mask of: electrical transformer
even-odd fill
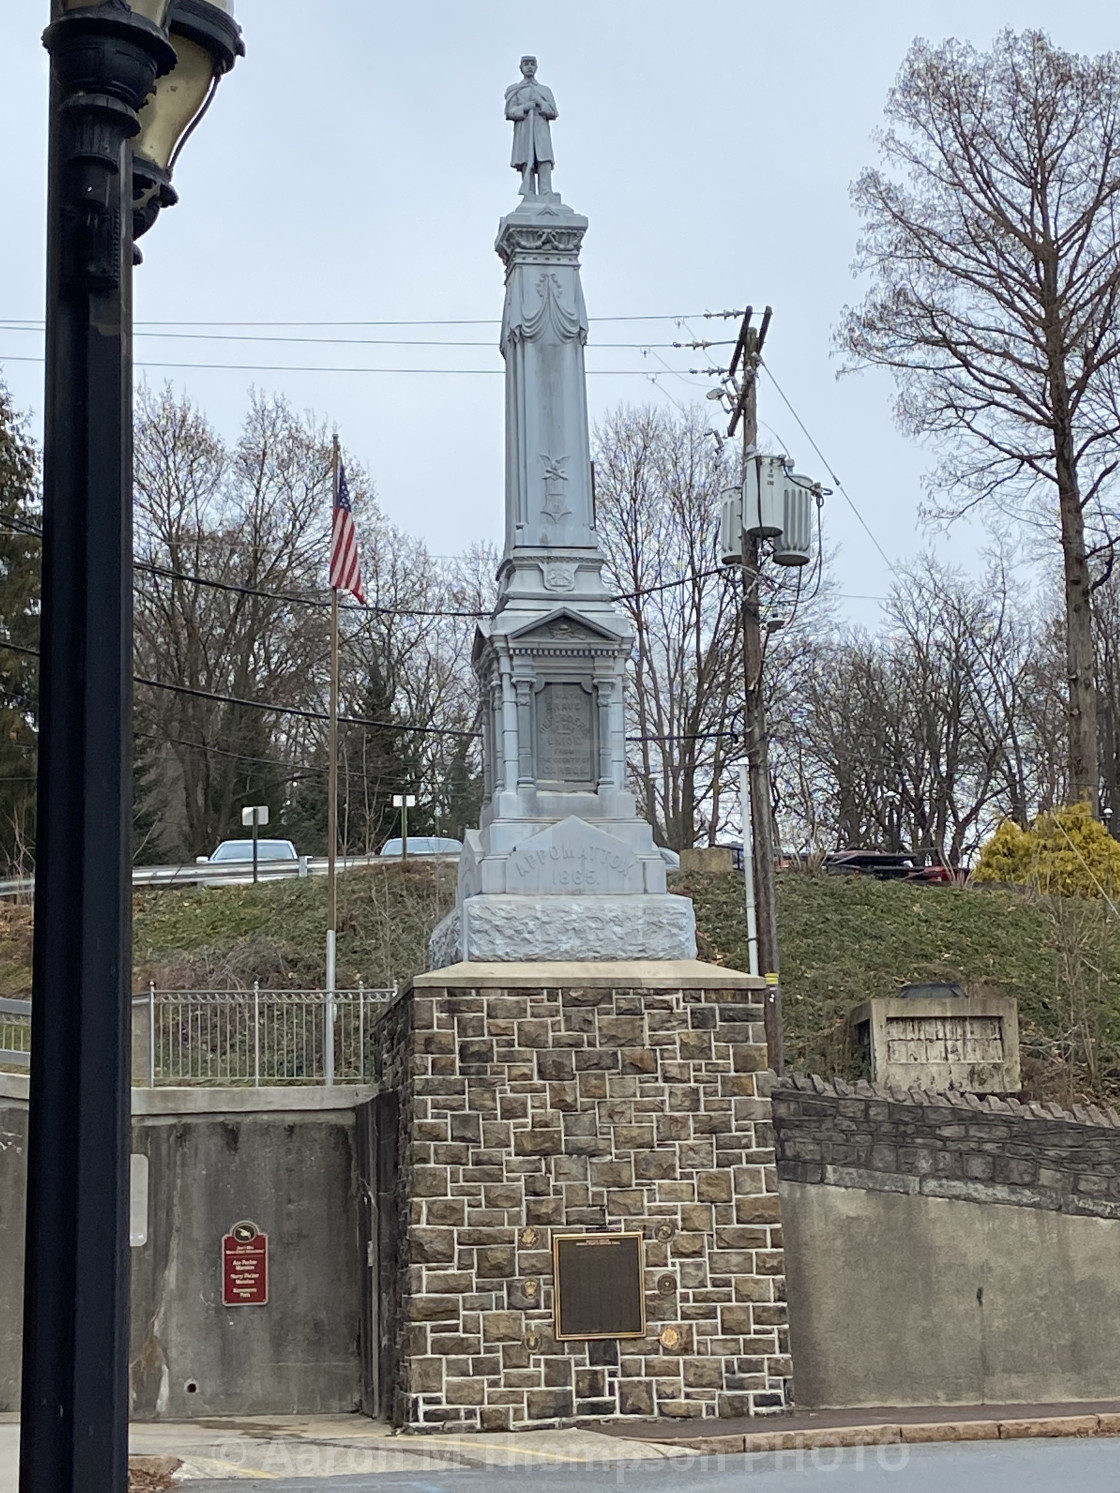
[[[782,494],[782,524],[780,533],[774,538],[772,556],[775,563],[785,566],[801,566],[809,564],[812,546],[815,486],[810,479],[783,471]]]
[[[743,492],[743,523],[746,533],[754,537],[774,537],[782,532],[784,518],[783,505],[783,489],[787,480],[785,460],[782,456],[756,454],[747,458],[746,475]]]
[[[729,487],[722,490],[720,497],[720,545],[721,563],[725,565],[741,564],[743,560],[743,495],[740,487]]]

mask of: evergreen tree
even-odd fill
[[[416,790],[417,767],[409,736],[394,723],[393,690],[375,653],[369,654],[366,664],[366,676],[354,699],[354,713],[359,719],[385,724],[344,726],[340,729],[339,806],[340,839],[350,853],[375,852],[387,838],[397,833],[399,811],[391,805],[394,794]]]
[[[36,749],[40,574],[40,552],[37,453],[5,388],[0,382],[0,860],[10,869],[29,868],[34,842]]]

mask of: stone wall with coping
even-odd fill
[[[773,1094],[797,1405],[802,1408],[1087,1402],[1109,1399],[1120,1377],[1120,1284],[1115,1265],[1120,1238],[1120,1115],[1083,1105],[1066,1112],[1058,1106],[817,1078],[785,1078]]]
[[[481,979],[466,966],[424,977],[387,1013],[376,1033],[383,1084],[399,1081],[401,1266],[396,1421],[413,1429],[498,1429],[565,1424],[577,1417],[730,1416],[779,1411],[787,1405],[790,1380],[780,1223],[759,981],[709,968],[704,989],[673,982],[670,963],[664,987],[586,982],[528,987],[514,978],[523,965]],[[557,1342],[553,1336],[552,1239],[555,1232],[623,1228],[644,1234],[647,1335],[640,1339]]]
[[[1105,1218],[1120,1218],[1120,1115],[1091,1106],[1062,1107],[958,1092],[940,1092],[790,1075],[782,1080],[772,1096],[779,1174],[783,1182],[855,1188],[1033,1208]]]

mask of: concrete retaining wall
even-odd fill
[[[1113,1399],[1120,1383],[1120,1226],[1107,1220],[928,1197],[782,1182],[781,1186],[796,1404],[800,1407],[832,1407],[1059,1403]]]
[[[778,1154],[796,1403],[805,1408],[1090,1401],[1113,1398],[1120,1373],[1120,1117],[1087,1108],[1070,1113],[1046,1106],[799,1079],[785,1082],[772,1096]]]
[[[132,1250],[131,1387],[134,1419],[177,1419],[207,1415],[345,1412],[359,1404],[359,1249],[353,1112],[366,1090],[279,1089],[275,1090],[134,1090],[133,1149],[149,1156],[149,1242]],[[0,1411],[18,1410],[25,1149],[15,1144],[0,1160]],[[221,1242],[233,1223],[249,1218],[269,1237],[270,1288],[268,1305],[227,1308],[222,1305]],[[9,1091],[26,1080],[9,1080],[0,1094],[0,1143],[24,1133],[27,1100]]]
[[[25,1189],[27,1134],[27,1078],[0,1075],[0,1411],[18,1409],[19,1399],[25,1214]]]

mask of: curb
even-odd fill
[[[809,1450],[825,1448],[1037,1438],[1120,1436],[1120,1414],[1109,1413],[1083,1415],[994,1420],[969,1420],[920,1423],[883,1423],[861,1426],[824,1427],[809,1430],[767,1431],[743,1434],[715,1435],[692,1438],[666,1438],[657,1444],[671,1444],[706,1453],[759,1453]],[[657,1441],[656,1437],[642,1438]]]

